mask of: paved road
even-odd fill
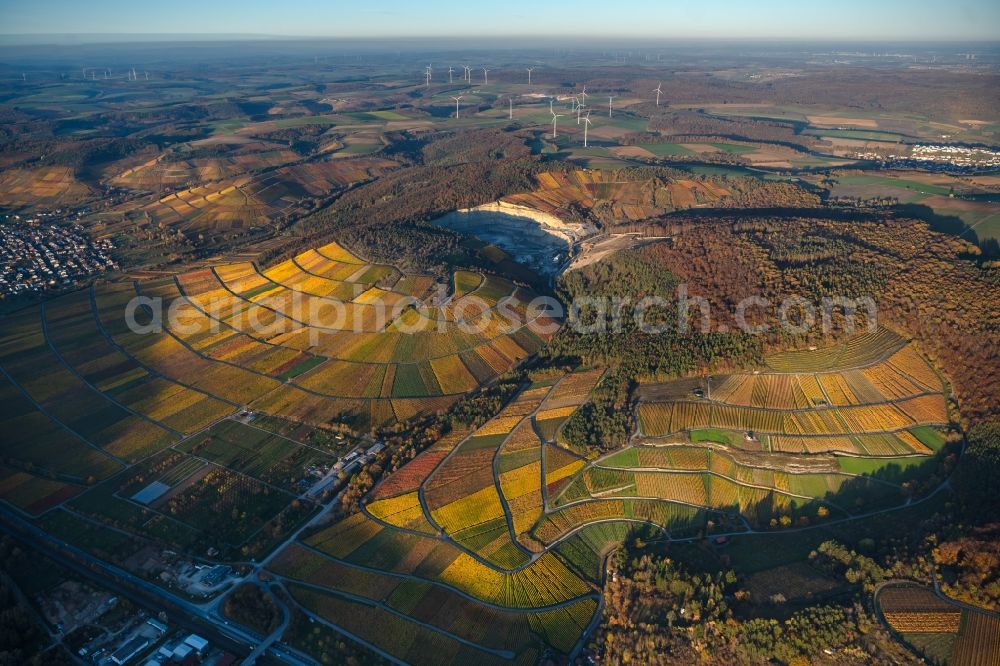
[[[289,663],[304,665],[316,664],[314,660],[285,646],[274,645],[275,637],[260,651],[254,649],[262,640],[255,633],[223,618],[218,611],[222,598],[199,605],[173,594],[118,567],[94,557],[88,553],[41,530],[5,508],[0,508],[0,529],[38,549],[55,561],[78,574],[97,581],[99,585],[120,595],[134,600],[141,605],[164,611],[178,624],[205,636],[212,642],[241,657],[252,653],[268,651]]]

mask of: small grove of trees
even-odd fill
[[[961,521],[953,529],[943,533],[931,552],[932,559],[942,577],[941,589],[951,597],[973,605],[991,609],[1000,609],[1000,505],[996,500],[996,486],[1000,476],[1000,421],[986,421],[973,426],[967,434],[967,445],[958,464],[953,484],[960,500]]]
[[[887,578],[887,572],[873,559],[848,548],[834,541],[826,541],[821,544],[817,550],[810,554],[810,558],[816,564],[830,572],[843,575],[846,580],[853,584],[862,584],[866,590],[871,590],[879,582]]]
[[[272,597],[258,586],[250,583],[245,583],[234,589],[225,599],[223,609],[224,614],[231,619],[249,628],[262,635],[268,635],[278,627],[282,620],[282,614]]]
[[[882,650],[897,650],[888,638],[879,634],[876,626],[859,603],[805,607],[783,619],[759,614],[762,609],[755,609],[750,618],[743,618],[731,608],[731,601],[747,598],[733,571],[724,570],[694,573],[667,557],[645,554],[638,556],[617,558],[621,566],[605,586],[605,614],[591,645],[602,663],[678,664],[684,663],[762,664],[766,663],[807,664],[828,649],[839,651],[846,648],[868,661],[857,663],[891,663]]]

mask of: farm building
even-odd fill
[[[119,665],[119,666],[126,663],[137,655],[149,645],[149,639],[141,637],[135,637],[124,644],[112,654],[110,658],[112,663]]]
[[[189,646],[199,655],[203,655],[209,644],[207,640],[195,634],[191,634],[185,639],[184,644]]]

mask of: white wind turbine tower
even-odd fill
[[[530,68],[526,68],[526,70],[528,74],[528,84],[530,87],[531,83],[531,75],[532,71],[536,68],[532,67],[528,67]]]
[[[467,65],[465,67],[464,65],[465,75],[465,80],[469,83],[471,84],[471,67]]]
[[[449,84],[453,83],[453,69],[450,65],[448,70],[449,76]]]
[[[425,86],[428,87],[430,83],[432,74],[429,66],[425,69]]]
[[[662,88],[661,90],[662,83],[658,83],[658,84],[657,88],[652,91],[656,93],[656,106],[658,107],[660,104],[660,97],[662,93]]]
[[[583,145],[585,148],[588,147],[587,132],[588,128],[591,123],[589,112],[582,118],[584,125],[584,141]]]
[[[613,98],[614,100],[615,96],[609,96],[609,118],[613,117],[612,116],[613,102]]]
[[[512,120],[513,117],[512,112],[513,107],[512,102],[512,97],[508,97],[509,105],[509,120]]]
[[[553,111],[552,115],[553,123],[553,132],[552,137],[553,139],[557,138],[557,120],[559,117],[563,117],[563,114],[555,114]]]
[[[484,85],[488,85],[488,73],[490,70],[486,68],[483,68],[484,76]]]
[[[454,99],[456,103],[456,111],[455,118],[458,119],[459,117],[459,102],[464,96],[462,95],[458,95],[460,96],[452,96],[452,99]]]
[[[581,116],[582,110],[585,106],[584,102],[579,102],[576,107],[577,117],[577,124],[579,125],[581,121]]]
[[[586,95],[587,97],[586,90],[586,85],[584,85],[580,94],[582,99],[582,103],[585,107],[586,101]]]

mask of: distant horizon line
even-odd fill
[[[121,43],[133,39],[164,41],[326,41],[375,42],[385,40],[425,43],[430,42],[454,42],[478,40],[529,42],[543,40],[551,42],[583,40],[605,44],[630,42],[644,44],[667,42],[674,44],[724,43],[831,44],[957,44],[1000,45],[1000,39],[975,38],[965,39],[957,37],[928,39],[919,37],[823,36],[790,37],[786,36],[724,36],[628,35],[624,34],[604,35],[590,33],[568,34],[544,34],[540,33],[514,34],[425,35],[397,34],[361,35],[313,35],[260,33],[138,32],[115,32],[39,33],[0,33],[0,44],[15,45],[43,45],[51,42],[41,40],[76,40],[90,44]]]

